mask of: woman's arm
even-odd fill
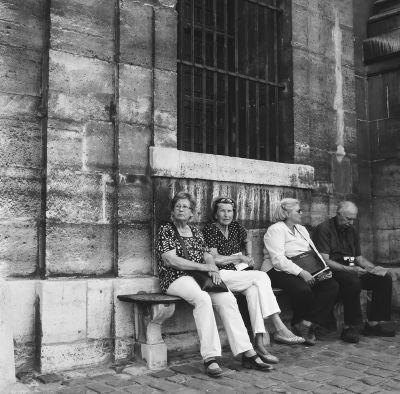
[[[240,255],[230,255],[226,256],[218,254],[217,248],[210,248],[210,252],[217,266],[222,267],[228,264],[232,263],[237,264],[243,261],[246,256]]]
[[[176,248],[163,253],[161,256],[165,265],[165,266],[174,268],[174,269],[187,271],[194,270],[210,272],[214,272],[218,271],[218,269],[212,260],[212,257],[208,258],[205,256],[206,264],[201,264],[185,259],[176,255]]]

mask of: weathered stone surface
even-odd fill
[[[28,122],[13,120],[2,119],[0,126],[0,136],[1,140],[0,149],[0,166],[20,166],[40,168],[41,166],[41,130],[39,122]]]
[[[133,183],[119,184],[119,199],[118,203],[119,211],[119,219],[121,223],[140,222],[150,222],[152,213],[152,190],[150,182],[147,177],[137,177]]]
[[[51,344],[76,341],[86,338],[87,330],[86,320],[87,312],[87,282],[82,280],[76,281],[49,281],[41,281],[38,285],[38,293],[40,301],[40,316],[42,336],[42,346]]]
[[[40,213],[40,183],[38,179],[32,179],[19,177],[0,177],[0,217],[4,220],[12,220],[16,218],[37,218]]]
[[[150,274],[154,271],[151,263],[152,259],[152,232],[150,226],[146,225],[126,225],[124,226],[119,226],[118,233],[118,249],[119,253],[118,266],[118,276],[121,277],[142,274]]]
[[[399,264],[400,246],[400,229],[380,229],[374,228],[374,247],[375,263],[379,264],[380,263],[392,263]]]
[[[0,41],[14,47],[36,49],[40,50],[43,46],[42,39],[42,33],[43,25],[42,18],[44,1],[28,0],[24,1],[24,6],[21,8],[19,0],[8,0],[0,2],[0,13],[1,17],[0,26]]]
[[[112,213],[113,188],[111,185],[111,176],[103,174],[76,172],[66,170],[62,171],[54,171],[48,175],[47,218],[70,223],[109,223]]]
[[[112,321],[113,299],[113,279],[102,279],[100,280],[87,280],[87,337],[90,339],[110,338],[112,331]]]
[[[230,158],[226,156],[215,155],[181,151],[173,149],[166,148],[150,147],[150,159],[152,175],[160,177],[172,177],[194,179],[203,179],[229,182],[246,183],[260,185],[287,186],[302,188],[310,188],[313,180],[313,172],[312,168],[308,166],[279,163],[266,162],[249,159]]]
[[[120,17],[120,43],[120,59],[121,63],[133,64],[150,68],[152,64],[152,20],[153,10],[149,5],[141,4],[138,2],[125,1],[121,2]]]
[[[176,44],[177,40],[177,13],[175,9],[171,8],[155,8],[155,67],[176,72],[177,46]]]
[[[20,95],[16,94],[8,93],[0,93],[0,116],[3,118],[17,118],[20,120],[26,119],[28,120],[32,120],[33,114],[37,114],[40,103],[40,98],[35,96]]]
[[[154,102],[154,121],[155,125],[162,128],[166,128],[172,131],[176,131],[177,127],[177,75],[175,72],[155,70]]]
[[[110,119],[110,104],[113,99],[113,69],[112,65],[106,62],[95,59],[90,59],[79,56],[50,50],[50,61],[49,82],[51,90],[49,94],[49,117],[79,121],[93,119],[107,121]]]
[[[151,143],[151,131],[149,127],[140,125],[130,125],[122,122],[119,127],[119,168],[122,173],[147,174],[149,169],[149,147]]]
[[[55,119],[50,119],[48,123],[47,136],[47,163],[48,171],[52,172],[56,169],[68,169],[72,171],[81,171],[85,161],[83,155],[83,146],[84,124],[66,121],[62,121]]]
[[[23,49],[0,45],[0,74],[2,77],[2,92],[25,95],[37,96],[40,94],[41,74],[41,52],[28,49]]]
[[[111,225],[60,224],[53,222],[48,222],[47,229],[47,235],[46,266],[48,275],[92,275],[94,276],[108,274],[112,272],[112,261],[113,251],[112,242],[113,236]]]
[[[17,220],[15,219],[11,221],[4,221],[0,222],[0,276],[28,276],[34,274],[37,268],[38,244],[37,236],[38,232],[36,220]]]
[[[392,160],[387,160],[382,162],[378,162],[374,163],[372,167],[373,181],[372,188],[373,186],[373,194],[376,196],[396,196],[400,195],[400,160],[396,159]]]
[[[39,282],[36,280],[22,280],[11,280],[7,282],[9,287],[10,295],[11,324],[13,331],[14,340],[21,344],[31,343],[34,339],[35,305],[36,299],[36,287]]]
[[[94,170],[107,168],[111,170],[113,166],[114,158],[113,149],[114,151],[114,130],[111,123],[101,122],[89,122],[85,125],[84,130],[83,153],[84,167]]]
[[[383,197],[376,197],[373,199],[373,203],[374,223],[377,229],[400,229],[400,219],[399,200],[399,196],[387,196]]]
[[[59,0],[54,0],[51,5],[51,45],[53,49],[76,54],[112,61],[114,50],[113,34],[114,26],[114,3],[107,0],[74,0],[66,2]]]
[[[63,344],[42,344],[40,355],[41,367],[41,373],[47,373],[61,371],[75,368],[103,363],[109,361],[112,347],[111,340],[104,339],[87,342],[79,342]]]
[[[0,339],[2,350],[0,353],[0,389],[3,390],[7,385],[15,382],[15,368],[13,346],[13,335],[11,323],[10,293],[7,283],[3,278],[0,278],[0,313],[1,317],[0,322]]]
[[[119,118],[121,122],[130,123],[135,123],[149,125],[151,121],[151,109],[152,87],[152,74],[151,70],[139,66],[121,65],[120,70],[120,89]]]

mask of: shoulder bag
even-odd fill
[[[306,240],[311,248],[311,250],[289,258],[290,260],[304,270],[310,273],[314,277],[316,281],[320,281],[332,278],[332,273],[330,269],[326,264],[322,257],[316,249],[314,245],[308,241],[304,235],[295,227],[295,232],[296,230],[300,234],[302,238]]]
[[[210,292],[229,292],[228,288],[222,280],[218,285],[214,283],[208,273],[204,271],[191,270],[187,272],[195,279],[199,286],[203,291]],[[176,237],[180,243],[183,253],[183,255],[186,260],[190,260],[185,244],[175,225],[171,222]]]

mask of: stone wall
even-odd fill
[[[170,149],[177,154],[176,1],[90,0],[15,1],[0,0],[1,118],[1,203],[0,262],[1,276],[8,276],[14,313],[12,323],[16,345],[17,369],[29,369],[36,358],[36,368],[47,371],[122,359],[132,355],[134,332],[132,307],[117,301],[117,294],[159,290],[153,253],[153,237],[159,220],[167,218],[166,201],[176,190],[190,190],[195,194],[200,210],[194,222],[201,225],[207,221],[211,198],[222,193],[238,199],[239,217],[259,241],[270,220],[271,206],[283,196],[296,196],[303,202],[305,224],[315,224],[333,213],[335,201],[344,197],[358,198],[357,147],[352,12],[352,1],[324,2],[313,0],[296,0],[290,3],[292,20],[293,92],[286,92],[285,100],[293,100],[294,105],[294,164],[258,163],[204,155],[200,159],[188,153],[183,165],[174,173],[168,155],[164,163],[156,162],[151,149]],[[188,332],[193,345],[193,327],[189,308],[183,306],[166,326],[170,348],[182,348],[182,335]],[[250,182],[243,178],[245,172],[255,180]],[[200,161],[208,165],[195,167]]]
[[[356,124],[353,25],[352,2],[344,0],[332,2],[294,0],[293,5],[293,89],[295,136],[295,162],[311,164],[315,169],[315,187],[312,199],[311,222],[314,226],[326,218],[335,214],[336,202],[344,198],[357,198],[357,185],[358,181],[357,166],[357,145]]]

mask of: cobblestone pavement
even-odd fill
[[[400,323],[395,324],[398,335],[394,338],[371,338],[361,337],[359,344],[345,344],[337,338],[337,333],[326,334],[313,348],[300,345],[292,346],[273,344],[271,352],[280,358],[280,362],[272,372],[261,372],[242,368],[239,360],[234,360],[227,351],[219,362],[225,372],[221,378],[211,378],[205,375],[199,355],[185,355],[180,358],[175,357],[168,368],[161,371],[152,372],[135,363],[116,369],[102,369],[70,372],[63,375],[61,381],[55,382],[41,383],[36,380],[19,385],[20,391],[10,391],[10,393],[104,394],[108,393],[119,394],[133,393],[137,394],[178,393],[283,393],[361,393],[365,394],[393,392],[400,393]],[[41,376],[42,380],[51,380],[54,376]]]

